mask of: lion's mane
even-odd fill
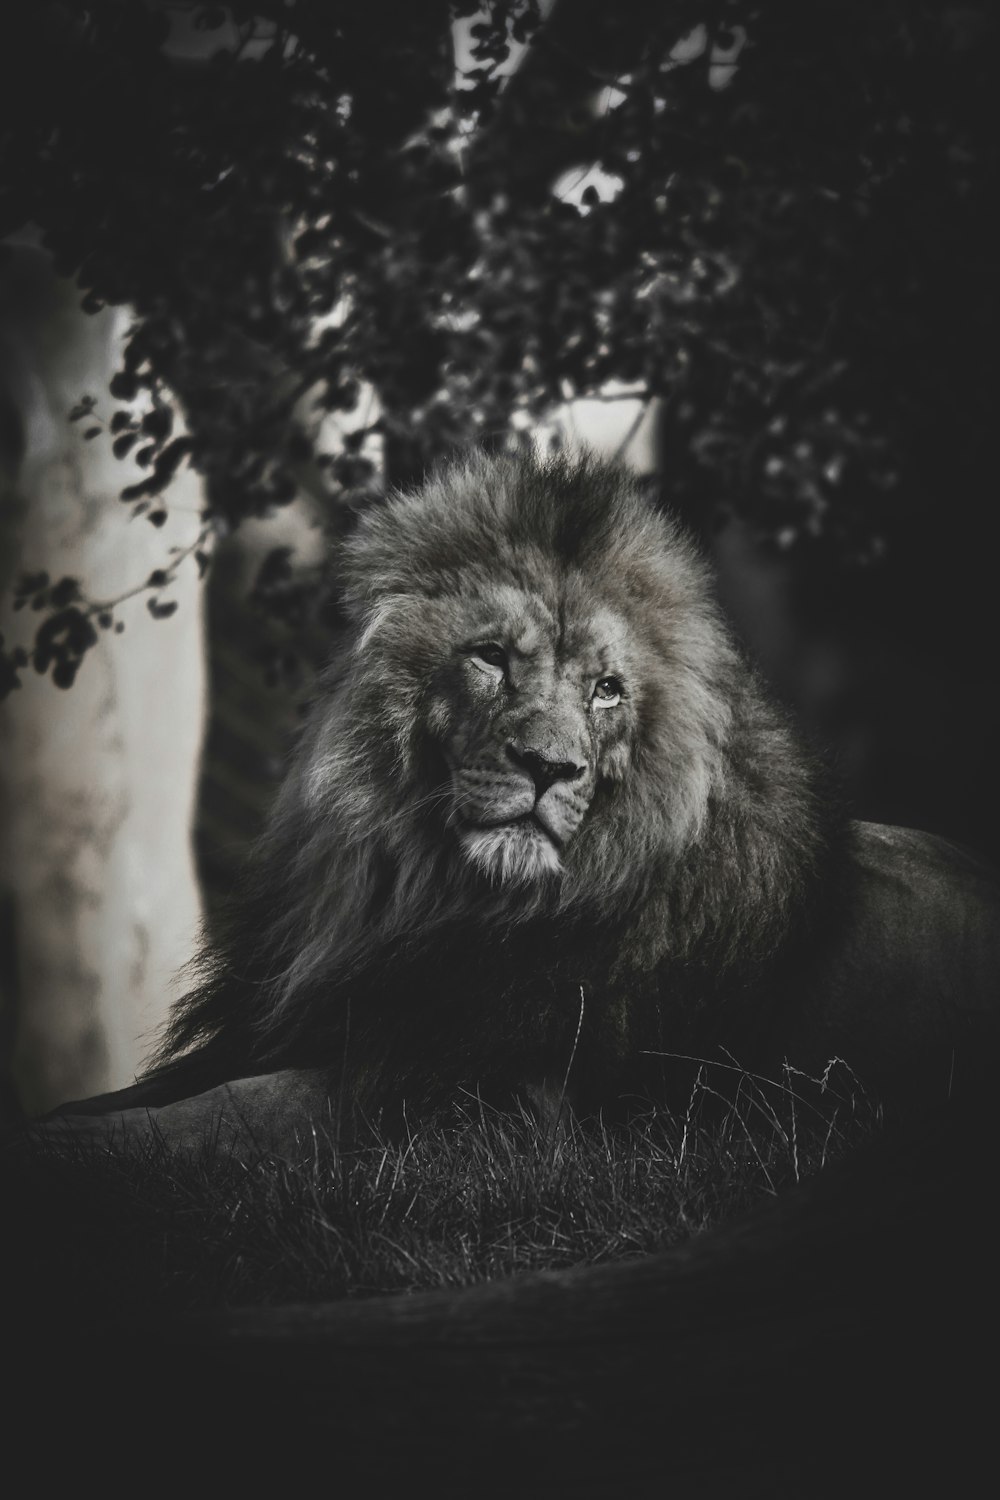
[[[178,1007],[169,1026],[159,1070],[205,1081],[291,1064],[324,1065],[366,1109],[397,1099],[433,1103],[461,1088],[487,1091],[563,1070],[579,1026],[576,1075],[586,1096],[645,1086],[637,1060],[666,1042],[676,1051],[688,1038],[767,990],[767,975],[809,927],[815,892],[837,841],[815,767],[735,646],[714,604],[709,572],[692,542],[628,471],[594,458],[545,460],[477,455],[443,467],[413,492],[395,495],[363,518],[338,563],[350,628],[317,688],[313,707],[267,829],[251,862],[225,937],[203,961],[200,983]],[[560,618],[570,594],[625,618],[639,666],[631,730],[553,874],[535,880],[505,879],[461,856],[441,747],[443,723],[459,711],[440,686],[468,598],[496,599],[511,589],[543,601]]]

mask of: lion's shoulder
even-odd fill
[[[788,1055],[801,1066],[820,1066],[833,1055],[846,1058],[866,1083],[891,1098],[905,1096],[922,1103],[987,1076],[1000,1058],[1000,877],[995,869],[975,852],[935,835],[901,827],[856,823],[840,890],[818,941],[789,978],[783,1037]]]

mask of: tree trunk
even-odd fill
[[[202,729],[204,684],[200,586],[192,558],[163,596],[181,606],[171,619],[152,619],[142,593],[115,609],[125,632],[108,629],[83,661],[78,678],[68,693],[31,671],[0,712],[0,842],[7,951],[0,977],[13,1090],[29,1113],[128,1082],[146,1058],[153,1033],[165,1017],[174,973],[193,951],[200,906],[190,848],[190,821]],[[44,253],[24,245],[3,268],[0,379],[7,422],[5,535],[0,626],[9,646],[20,640],[29,650],[37,618],[30,608],[14,614],[8,587],[18,573],[47,571],[52,581],[74,575],[93,600],[113,599],[171,564],[171,547],[186,548],[199,533],[200,481],[183,471],[164,497],[170,514],[161,529],[129,516],[117,493],[142,471],[113,458],[107,425],[113,405],[106,389],[118,362],[125,319],[120,310],[85,316],[76,287],[53,276]],[[95,419],[69,424],[68,412],[87,392],[96,396]]]

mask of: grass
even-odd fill
[[[377,1129],[351,1152],[339,1152],[318,1135],[307,1160],[294,1163],[266,1154],[247,1162],[207,1150],[198,1156],[170,1151],[161,1140],[119,1151],[46,1144],[19,1162],[7,1192],[23,1262],[17,1273],[23,1296],[54,1319],[119,1320],[223,1306],[327,1300],[473,1284],[529,1271],[559,1269],[643,1254],[676,1245],[822,1169],[879,1127],[878,1112],[841,1066],[817,1082],[790,1071],[773,1083],[732,1069],[725,1096],[703,1069],[683,1112],[648,1111],[621,1125],[569,1120],[553,1133],[526,1113],[499,1113],[470,1098],[451,1121],[414,1127],[401,1142],[383,1139]]]

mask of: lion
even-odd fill
[[[246,870],[223,937],[202,959],[197,983],[172,1013],[155,1065],[134,1087],[59,1111],[62,1125],[155,1127],[187,1141],[227,1114],[258,1140],[274,1140],[326,1118],[415,1118],[462,1100],[527,1101],[542,1112],[609,1112],[684,1098],[696,1058],[772,1075],[784,1066],[821,1079],[831,1058],[843,1059],[864,1088],[900,1111],[969,1085],[997,1049],[998,885],[975,856],[929,834],[850,822],[820,760],[806,748],[735,641],[714,600],[710,568],[692,540],[629,470],[600,458],[474,455],[446,463],[420,485],[365,513],[335,564],[348,627],[324,673],[267,828]]]

